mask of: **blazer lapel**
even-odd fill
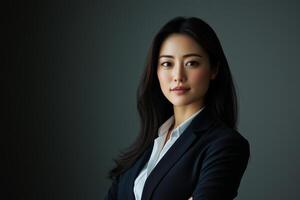
[[[213,123],[213,121],[208,112],[208,109],[204,108],[192,121],[191,123],[185,130],[182,134],[170,148],[162,158],[157,164],[149,175],[145,183],[142,195],[142,200],[147,200],[151,199],[151,195],[161,180],[166,174],[169,170],[185,152],[201,133],[205,132]],[[149,159],[148,155],[146,159]]]

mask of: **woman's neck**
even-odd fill
[[[202,104],[198,104],[198,105],[180,106],[175,106],[173,107],[174,111],[174,120],[173,129],[176,128],[183,122],[195,113],[201,109],[204,105]]]

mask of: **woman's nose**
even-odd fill
[[[186,76],[185,71],[183,64],[179,63],[173,68],[173,80],[176,82],[184,82],[186,80]]]

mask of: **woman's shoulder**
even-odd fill
[[[247,138],[237,130],[232,128],[228,126],[224,123],[220,122],[216,123],[215,122],[215,126],[209,130],[207,134],[205,134],[205,140],[207,145],[232,145],[241,146],[244,148],[248,149],[250,148],[250,144]]]

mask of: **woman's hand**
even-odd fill
[[[193,198],[191,197],[187,200],[193,200]]]

